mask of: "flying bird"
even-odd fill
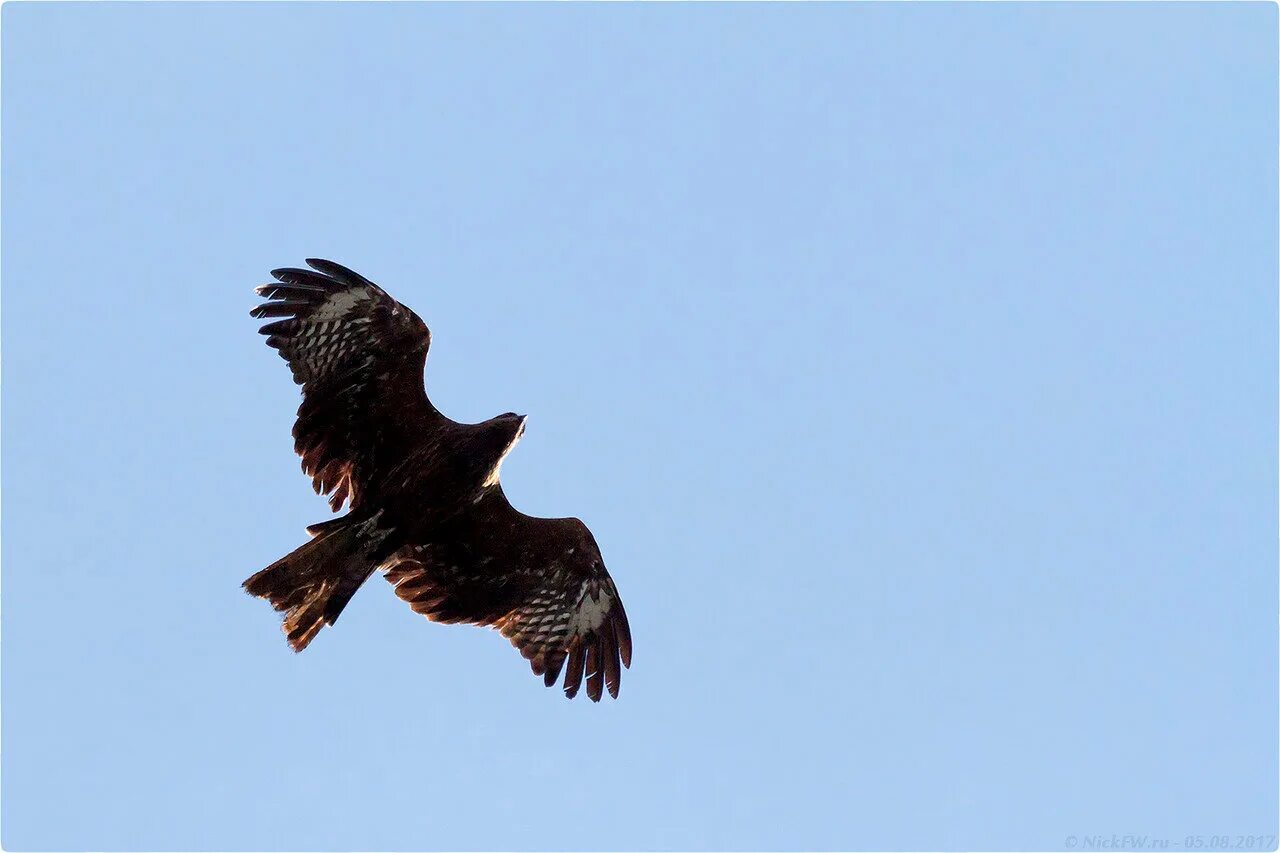
[[[253,317],[274,319],[259,330],[287,362],[303,394],[292,436],[304,470],[336,512],[347,506],[347,514],[307,527],[312,540],[247,579],[242,586],[283,613],[283,630],[292,649],[302,651],[325,625],[333,625],[352,596],[375,571],[383,570],[398,596],[431,621],[492,626],[510,640],[549,687],[564,673],[564,694],[575,697],[585,678],[588,698],[598,702],[604,689],[617,698],[622,666],[630,667],[632,646],[627,616],[592,533],[579,518],[532,518],[511,507],[500,486],[500,466],[524,433],[526,417],[509,412],[476,424],[457,423],[436,410],[425,393],[423,373],[432,335],[419,316],[363,276],[329,260],[307,259],[308,269],[274,269],[274,282],[256,289],[268,301],[252,310]]]

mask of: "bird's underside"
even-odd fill
[[[524,418],[510,413],[478,424],[458,424],[439,413],[426,396],[422,378],[431,335],[420,318],[367,279],[331,261],[308,259],[309,269],[275,269],[276,282],[257,289],[267,300],[252,315],[273,320],[260,330],[288,363],[304,395],[292,435],[304,470],[335,511],[348,507],[346,515],[310,526],[311,541],[244,581],[245,588],[284,614],[284,631],[295,652],[305,648],[323,626],[333,624],[355,591],[377,570],[383,570],[400,598],[433,621],[493,626],[508,638],[551,687],[564,672],[564,692],[572,698],[586,681],[588,697],[598,702],[604,690],[617,697],[622,667],[630,664],[631,642],[626,613],[589,529],[576,518],[543,519],[520,514],[505,498],[498,477],[501,461],[523,434]]]

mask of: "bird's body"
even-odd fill
[[[522,436],[526,418],[508,413],[477,424],[461,424],[444,417],[428,400],[421,381],[431,334],[418,316],[360,275],[329,261],[307,260],[313,270],[287,269],[272,272],[280,283],[258,288],[270,301],[254,310],[255,317],[284,317],[261,329],[290,365],[304,395],[294,430],[296,449],[318,492],[328,493],[335,511],[347,503],[349,514],[308,527],[314,539],[245,581],[246,589],[285,613],[284,630],[293,649],[301,651],[324,625],[333,623],[353,594],[377,569],[384,569],[400,597],[433,621],[495,626],[516,645],[550,687],[565,669],[565,693],[575,696],[585,675],[590,698],[598,701],[604,686],[616,697],[622,664],[630,666],[631,640],[626,614],[591,533],[580,520],[532,518],[511,508],[498,480],[502,461]]]

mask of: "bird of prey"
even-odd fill
[[[590,530],[577,518],[532,518],[511,507],[499,481],[500,465],[524,433],[526,417],[509,412],[476,424],[460,424],[439,413],[426,396],[423,374],[431,337],[427,326],[416,314],[366,278],[332,261],[307,259],[308,269],[274,269],[274,282],[256,289],[267,301],[250,312],[256,318],[275,318],[259,330],[288,363],[303,398],[293,430],[295,449],[318,494],[325,492],[335,513],[347,504],[348,514],[307,527],[313,539],[246,580],[242,586],[284,614],[283,629],[292,649],[302,651],[324,625],[332,625],[357,589],[377,570],[383,570],[400,598],[431,621],[491,626],[506,636],[550,687],[564,671],[563,692],[572,699],[585,681],[589,698],[598,702],[604,689],[617,698],[621,666],[630,667],[631,635],[623,605]]]

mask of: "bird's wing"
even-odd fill
[[[553,686],[564,669],[564,692],[571,698],[576,695],[586,677],[588,698],[598,702],[604,689],[617,698],[622,666],[630,667],[631,637],[625,610],[588,527],[576,518],[548,519],[526,516],[512,508],[498,487],[426,542],[404,547],[387,563],[387,577],[395,586],[396,594],[434,622],[483,624],[497,628],[529,660],[534,673],[543,676],[546,686]]]
[[[255,318],[278,318],[259,329],[288,362],[295,382],[302,385],[303,399],[292,434],[305,472],[312,477],[317,493],[328,493],[335,512],[346,501],[354,510],[382,458],[394,463],[428,429],[447,421],[428,401],[423,384],[423,372],[430,343],[429,329],[416,314],[359,274],[331,261],[307,259],[310,269],[274,269],[276,282],[256,288],[268,301],[251,311]]]

